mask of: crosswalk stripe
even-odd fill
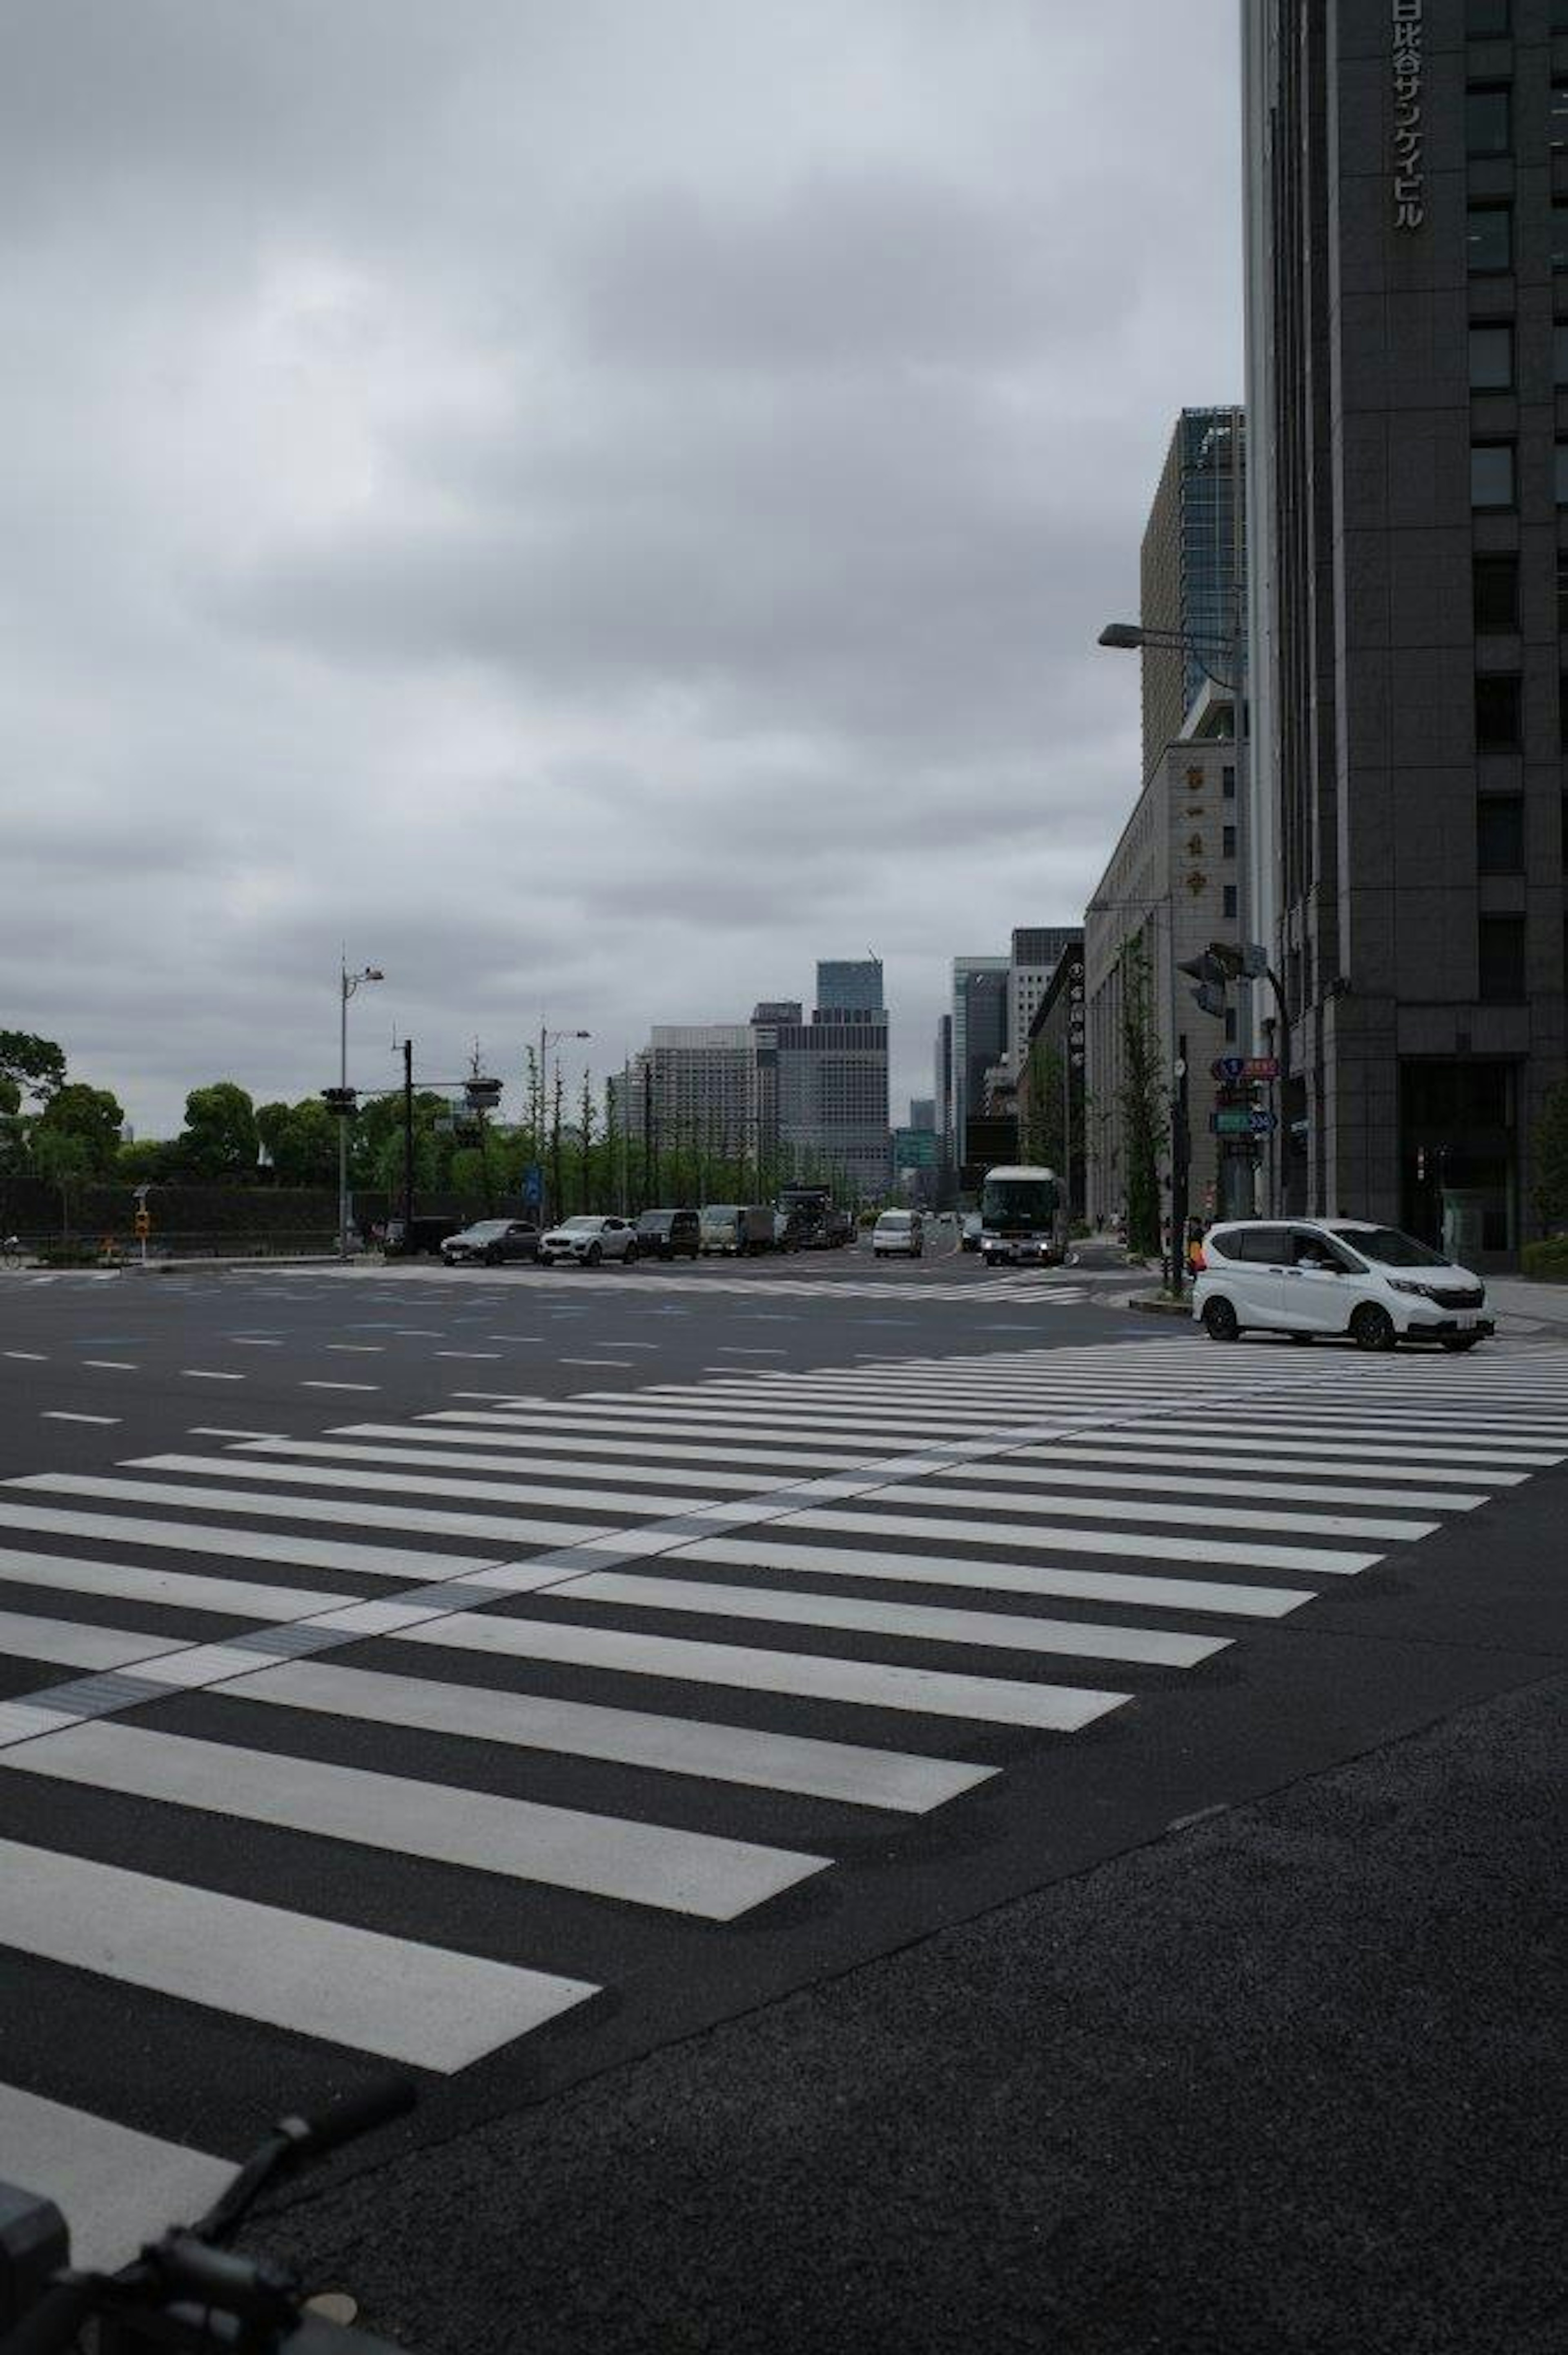
[[[344,1594],[171,1571],[144,1565],[36,1552],[0,1550],[0,1584],[12,1583],[163,1605],[172,1608],[223,1613],[238,1617],[282,1622],[310,1616],[352,1599]],[[223,1532],[211,1532],[215,1544],[210,1550],[219,1550]],[[161,1641],[153,1649],[167,1648]]]
[[[957,1511],[992,1509],[1023,1515],[1037,1507],[1042,1515],[1152,1524],[1213,1527],[1216,1516],[1213,1505],[1183,1505],[1118,1497],[1087,1497],[1062,1491],[1026,1495],[1005,1487],[979,1488],[968,1493],[923,1481],[885,1484],[875,1491],[876,1502],[937,1505]],[[1282,1510],[1258,1510],[1228,1502],[1223,1515],[1224,1528],[1383,1540],[1416,1540],[1432,1534],[1438,1525],[1428,1521]]]
[[[1001,1563],[963,1555],[942,1557],[749,1539],[697,1539],[672,1551],[668,1560],[784,1570],[808,1577],[835,1577],[985,1589],[1049,1597],[1229,1615],[1279,1617],[1313,1598],[1314,1589],[1277,1587],[1077,1569],[1063,1565]]]
[[[0,1656],[49,1662],[96,1671],[119,1668],[168,1649],[168,1638],[122,1633],[83,1623],[0,1611]]]
[[[502,1503],[554,1503],[563,1508],[664,1516],[676,1509],[694,1508],[718,1500],[700,1494],[673,1497],[634,1489],[445,1477],[388,1472],[378,1468],[355,1469],[309,1462],[258,1462],[258,1451],[248,1445],[236,1461],[173,1454],[131,1459],[132,1467],[221,1478],[272,1480],[284,1485],[495,1501]]]
[[[1403,1477],[1426,1484],[1452,1484],[1457,1488],[1520,1485],[1531,1476],[1528,1472],[1484,1465],[1466,1468],[1425,1464],[1402,1476],[1381,1454],[1376,1461],[1346,1459],[1329,1449],[1283,1462],[1286,1471],[1330,1475],[1337,1483],[1360,1482]],[[1122,1447],[1084,1444],[1075,1440],[1036,1449],[1021,1449],[1010,1462],[1026,1458],[1059,1469],[1067,1464],[1166,1467],[1189,1475],[1197,1460],[1191,1448],[1162,1448],[1136,1444]],[[1269,1475],[1269,1463],[1261,1456],[1230,1453],[1228,1444],[1220,1451],[1203,1449],[1201,1460],[1206,1472],[1218,1479],[1227,1474],[1258,1479]],[[1390,1495],[1412,1494],[1436,1506],[1440,1496],[1422,1497],[1420,1491],[1390,1490]],[[1346,1492],[1356,1497],[1380,1493],[1356,1488]]]
[[[727,1921],[826,1868],[829,1859],[715,1836],[325,1764],[281,1753],[244,1750],[108,1719],[72,1726],[0,1753],[0,1769],[132,1793],[146,1798],[662,1910]]]
[[[242,1450],[247,1461],[261,1454],[291,1459],[324,1460],[366,1465],[366,1481],[376,1477],[371,1467],[407,1466],[418,1473],[469,1470],[507,1475],[535,1473],[577,1481],[596,1472],[602,1477],[621,1477],[620,1465],[593,1466],[567,1458],[519,1459],[473,1449],[461,1452],[409,1444],[404,1445],[270,1439]],[[753,1475],[694,1466],[685,1470],[638,1464],[634,1478],[645,1486],[663,1486],[678,1490],[711,1488],[741,1491],[754,1490],[764,1484]],[[448,1484],[409,1480],[399,1485],[447,1494],[478,1494],[502,1497],[554,1498],[572,1502],[577,1491],[561,1485],[523,1490],[487,1483]],[[677,1509],[685,1498],[677,1497],[657,1499],[660,1510]],[[136,1459],[140,1463],[155,1464],[161,1459]],[[623,1499],[615,1492],[618,1509]]]
[[[1026,1551],[1082,1551],[1345,1575],[1356,1574],[1374,1565],[1382,1556],[1337,1549],[1255,1542],[1238,1544],[1214,1538],[1191,1539],[1144,1532],[1086,1529],[1037,1521],[1025,1529],[1015,1524],[965,1522],[961,1529],[965,1546],[989,1545]],[[810,1508],[779,1516],[778,1525],[846,1534],[953,1540],[956,1524],[934,1517]]]
[[[857,1598],[787,1590],[727,1587],[700,1582],[601,1571],[570,1578],[556,1592],[564,1602],[589,1601],[722,1617],[752,1618],[785,1625],[876,1634],[901,1638],[1180,1668],[1192,1667],[1227,1646],[1227,1639],[953,1608],[868,1601]]]
[[[462,1614],[408,1629],[393,1639],[688,1681],[782,1693],[797,1697],[1067,1732],[1077,1731],[1130,1698],[1125,1693],[1065,1688],[815,1656],[510,1617]]]
[[[807,1437],[814,1456],[856,1461],[872,1451],[866,1443],[845,1437],[832,1430],[806,1433],[781,1428],[777,1417],[756,1425],[704,1421],[687,1425],[673,1414],[643,1419],[633,1408],[619,1412],[596,1409],[584,1411],[575,1400],[560,1408],[560,1427],[589,1442],[602,1433],[608,1439],[653,1443],[657,1454],[705,1453],[706,1442],[738,1443],[737,1461],[759,1454],[769,1462]],[[483,1425],[487,1440],[493,1428],[516,1428],[516,1415],[498,1411],[477,1416],[454,1412],[419,1417],[418,1427],[422,1432],[427,1423],[471,1423]],[[688,1441],[695,1441],[695,1451],[689,1451]]]
[[[393,1578],[404,1582],[457,1575],[487,1566],[495,1556],[471,1557],[393,1546],[377,1546],[171,1522],[148,1517],[85,1512],[42,1505],[24,1505],[0,1497],[0,1529],[14,1529],[58,1537],[86,1538],[97,1542],[179,1550]],[[208,1510],[260,1510],[207,1491],[179,1492],[178,1500]],[[175,1501],[155,1492],[152,1485],[105,1482],[102,1487],[150,1503]]]
[[[1348,1461],[1373,1458],[1379,1469],[1389,1475],[1407,1463],[1418,1467],[1423,1477],[1429,1463],[1462,1465],[1501,1463],[1530,1467],[1547,1467],[1563,1460],[1560,1454],[1514,1449],[1476,1451],[1457,1438],[1447,1444],[1414,1445],[1402,1440],[1395,1444],[1389,1434],[1364,1441],[1336,1433],[1300,1439],[1255,1434],[1245,1428],[1226,1426],[1219,1444],[1227,1455],[1270,1455],[1280,1458],[1334,1455]],[[1096,1429],[1086,1436],[1096,1448],[1138,1449],[1157,1437],[1163,1440],[1184,1439],[1194,1454],[1204,1453],[1214,1433],[1211,1423],[1181,1423],[1165,1417],[1133,1427]],[[1017,1452],[1023,1460],[1048,1459],[1055,1454],[1058,1442],[1025,1444]],[[1075,1433],[1059,1443],[1065,1451],[1079,1444]]]
[[[1189,1467],[1179,1486],[1185,1492],[1220,1495],[1229,1500],[1386,1505],[1460,1511],[1478,1508],[1489,1500],[1484,1493],[1446,1493],[1395,1487],[1360,1489],[1349,1494],[1340,1484],[1285,1482],[1264,1476],[1262,1467],[1255,1466],[1252,1482],[1239,1481],[1234,1473],[1211,1472],[1206,1460],[1202,1472]],[[949,1483],[994,1483],[1046,1501],[1060,1490],[1114,1488],[1118,1496],[1127,1496],[1128,1517],[1141,1518],[1138,1497],[1143,1491],[1169,1497],[1177,1485],[1165,1475],[1119,1468],[1114,1478],[1108,1470],[1080,1469],[1057,1464],[1033,1468],[1005,1460],[944,1465],[928,1476],[927,1493],[934,1495]]]
[[[367,1423],[336,1426],[335,1435],[346,1441],[397,1441],[408,1451],[440,1444],[464,1444],[475,1448],[524,1452],[524,1461],[534,1455],[573,1454],[598,1459],[632,1458],[638,1463],[639,1476],[651,1476],[646,1468],[649,1455],[719,1465],[762,1462],[764,1469],[821,1469],[845,1461],[843,1455],[822,1449],[770,1447],[760,1459],[755,1447],[673,1441],[652,1451],[644,1440],[610,1435],[580,1435],[575,1428],[552,1428],[548,1433],[509,1432],[493,1428],[503,1418],[492,1415],[472,1429],[429,1429],[427,1419],[409,1425]],[[440,1420],[453,1424],[461,1419],[452,1415]]]
[[[273,1666],[223,1688],[228,1696],[545,1751],[899,1812],[926,1813],[991,1777],[993,1768],[679,1717],[673,1717],[311,1662]]]
[[[0,2144],[6,2180],[48,2194],[70,2221],[72,2264],[89,2269],[125,2263],[142,2237],[172,2216],[194,2215],[206,2210],[235,2172],[231,2164],[201,2151],[131,2130],[101,2116],[51,2101],[0,2083]]]
[[[434,2072],[450,2073],[599,1992],[590,1983],[467,1955],[61,1853],[0,1840],[0,1942],[23,1953]]]
[[[421,1534],[497,1539],[506,1544],[538,1545],[577,1541],[610,1533],[607,1528],[575,1522],[524,1519],[503,1516],[420,1510],[323,1498],[296,1498],[250,1491],[230,1496],[198,1487],[45,1473],[13,1483],[17,1487],[115,1501],[127,1500],[269,1518],[335,1521]],[[12,1508],[0,1504],[0,1522],[13,1518]]]

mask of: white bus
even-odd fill
[[[1069,1220],[1063,1183],[1047,1167],[1001,1166],[987,1172],[981,1188],[980,1252],[987,1264],[1060,1264],[1066,1259],[1069,1238]]]

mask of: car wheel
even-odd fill
[[[1441,1346],[1446,1351],[1453,1353],[1462,1353],[1474,1349],[1484,1337],[1478,1335],[1442,1338]]]
[[[596,1242],[589,1245],[584,1254],[584,1263],[591,1267],[599,1265],[602,1258],[601,1246]]]
[[[1226,1343],[1237,1341],[1241,1329],[1233,1305],[1223,1296],[1216,1296],[1206,1302],[1201,1320],[1211,1340]]]
[[[1367,1352],[1388,1352],[1396,1347],[1398,1336],[1392,1317],[1386,1308],[1375,1302],[1364,1302],[1356,1309],[1350,1321],[1349,1331],[1358,1348]]]
[[[486,1250],[482,1255],[483,1264],[491,1267],[500,1263],[502,1254],[498,1247],[491,1247]]]

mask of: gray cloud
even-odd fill
[[[357,1038],[383,1056],[395,1022],[447,1060],[480,1039],[513,1071],[540,1016],[588,1027],[606,1069],[655,1021],[742,1015],[758,996],[810,995],[814,958],[874,947],[887,958],[901,1090],[922,1092],[949,955],[1080,910],[1137,786],[1136,666],[1093,651],[1099,622],[1137,605],[1137,541],[1175,410],[1239,387],[1233,12],[1227,0],[1143,1],[1091,26],[1017,0],[961,13],[930,0],[736,0],[452,1],[437,12],[403,1],[58,0],[12,27],[0,106],[0,260],[13,355],[0,394],[1,624],[15,655],[0,700],[8,847],[0,883],[0,998],[5,1019],[62,1038],[80,1072],[114,1085],[143,1132],[173,1126],[188,1086],[230,1072],[264,1095],[302,1092],[333,1076],[338,950],[389,973],[354,1009]]]

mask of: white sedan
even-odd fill
[[[615,1216],[580,1215],[569,1219],[546,1232],[540,1241],[538,1258],[542,1266],[565,1262],[594,1267],[605,1260],[620,1260],[630,1266],[640,1257],[635,1226],[629,1220]]]

